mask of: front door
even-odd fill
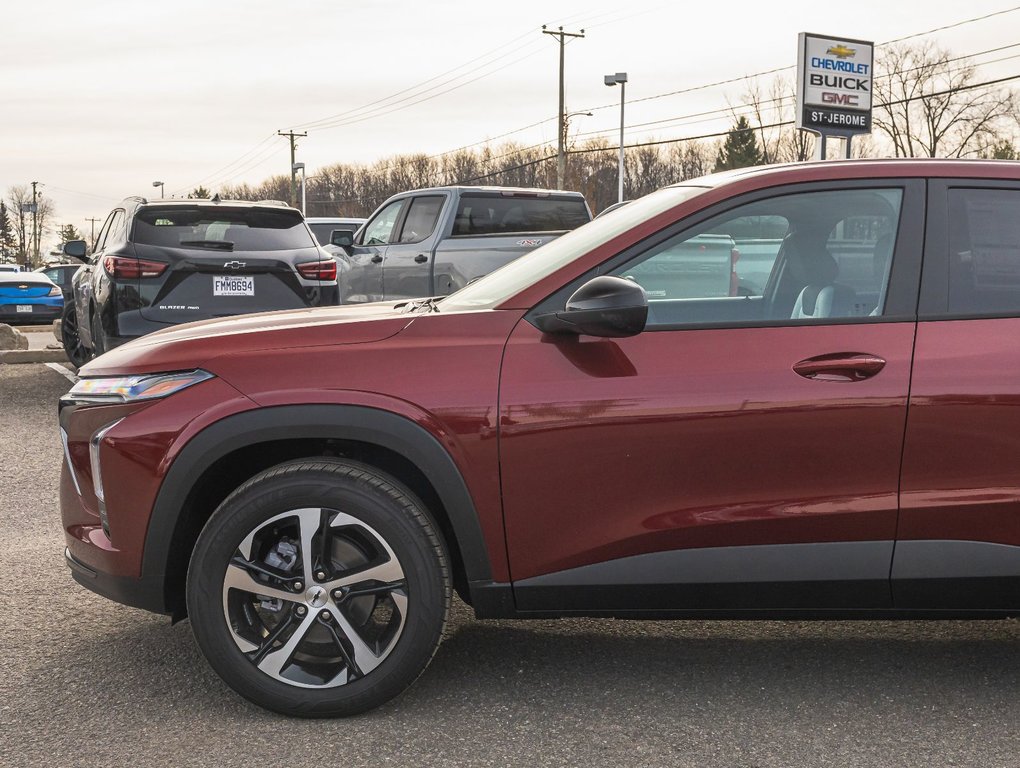
[[[358,240],[347,255],[346,263],[339,264],[338,277],[342,304],[348,304],[381,301],[383,297],[383,263],[387,247],[395,233],[406,204],[406,199],[399,199],[387,205],[370,220],[361,231]]]
[[[518,610],[624,611],[628,610],[874,608],[890,606],[889,571],[896,529],[898,483],[914,335],[923,199],[921,181],[887,185],[820,187],[791,194],[763,196],[683,224],[608,262],[601,272],[627,277],[649,288],[650,316],[646,331],[626,340],[544,335],[525,320],[517,326],[506,347],[500,392],[501,464],[509,558]],[[741,274],[741,249],[750,255],[751,272]],[[722,269],[717,287],[706,277]]]

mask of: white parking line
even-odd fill
[[[65,367],[56,363],[49,362],[43,364],[47,366],[47,367],[57,372],[69,380],[72,384],[77,383],[78,377]]]

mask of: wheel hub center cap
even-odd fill
[[[305,598],[308,604],[316,608],[321,608],[326,604],[328,597],[327,591],[322,586],[314,586],[305,591]]]

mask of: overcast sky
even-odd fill
[[[567,104],[570,110],[593,110],[593,116],[573,118],[571,134],[604,131],[615,144],[619,118],[619,90],[603,86],[604,73],[628,71],[627,124],[668,121],[628,132],[627,140],[698,135],[726,128],[726,114],[696,121],[675,118],[740,104],[747,85],[737,83],[658,98],[649,97],[795,64],[797,32],[806,31],[883,42],[1011,8],[1009,2],[978,0],[968,2],[864,0],[853,2],[682,2],[580,0],[491,2],[396,0],[291,0],[284,2],[225,0],[122,1],[32,0],[5,4],[0,41],[0,190],[36,179],[56,205],[58,223],[83,224],[86,216],[104,217],[118,201],[129,194],[158,195],[151,181],[165,180],[167,195],[185,193],[200,183],[212,189],[223,183],[254,182],[289,169],[288,143],[276,130],[308,130],[297,151],[310,172],[332,162],[368,163],[397,152],[439,153],[539,124],[506,137],[529,145],[556,139],[558,44],[539,31],[542,24],[587,34],[566,47]],[[1020,10],[933,33],[925,37],[961,56],[1020,42]],[[1019,47],[973,58],[984,80],[1020,73]]]

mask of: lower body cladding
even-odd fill
[[[666,551],[633,556],[515,581],[512,587],[517,615],[598,615],[630,617],[809,618],[930,617],[961,616],[990,618],[1020,614],[1020,548],[983,541],[905,541],[839,542],[723,547]]]

